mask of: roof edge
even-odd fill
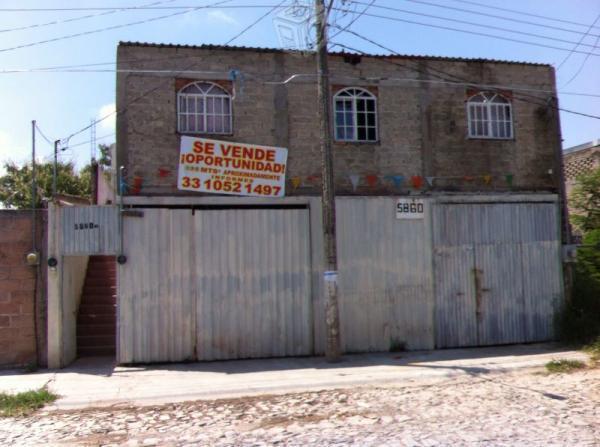
[[[230,46],[224,45],[204,44],[200,45],[178,44],[158,43],[127,41],[119,41],[118,46],[129,47],[142,47],[163,48],[186,49],[238,51],[284,54],[282,53],[299,54],[314,53],[314,51],[285,49],[277,48],[263,47]],[[493,59],[440,56],[420,55],[375,54],[369,54],[346,52],[333,52],[331,51],[327,54],[335,56],[358,55],[365,57],[381,59],[412,59],[442,61],[482,63],[500,63],[504,64],[552,67],[551,64],[530,62],[501,60]]]

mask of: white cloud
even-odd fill
[[[97,136],[99,137],[106,134],[114,133],[116,128],[115,121],[116,123],[116,110],[115,103],[112,103],[101,106],[99,110],[97,116],[97,120],[104,119],[98,123],[98,127],[99,131]],[[107,118],[102,119],[107,116]],[[101,136],[100,131],[102,134]]]
[[[230,15],[227,14],[221,10],[213,10],[207,13],[209,18],[214,20],[223,22],[228,24],[237,25],[240,23],[234,18]]]

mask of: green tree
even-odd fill
[[[4,164],[6,174],[0,177],[0,201],[5,207],[21,209],[31,208],[32,190],[32,168],[30,163],[22,166],[10,162]],[[79,174],[75,171],[73,163],[58,163],[57,170],[57,193],[85,197],[89,197],[91,187],[89,166],[86,166]],[[45,163],[36,165],[37,198],[35,207],[41,207],[43,198],[48,198],[52,196],[53,173],[53,163]]]
[[[572,215],[572,223],[584,234],[594,230],[600,230],[600,168],[577,177],[577,184],[572,193],[570,199],[571,205],[573,210]]]

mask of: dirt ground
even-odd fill
[[[473,369],[468,376],[420,381],[410,384],[396,383],[383,386],[222,400],[200,401],[154,407],[118,407],[72,411],[41,411],[29,417],[0,419],[0,444],[9,446],[56,445],[181,446],[346,445],[379,446],[383,445],[414,446],[460,445],[527,446],[600,446],[600,369],[588,369],[566,374],[547,375],[540,368],[501,374],[487,374]]]

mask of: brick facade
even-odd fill
[[[359,86],[373,92],[377,98],[379,140],[375,143],[334,143],[336,194],[404,194],[412,189],[407,182],[400,188],[385,179],[395,175],[435,177],[432,187],[425,184],[425,191],[495,192],[502,191],[558,191],[560,135],[556,110],[550,105],[555,96],[554,72],[551,66],[505,62],[427,57],[359,57],[333,53],[330,57],[332,95],[336,86]],[[118,49],[118,68],[127,71],[117,74],[117,110],[126,110],[118,115],[117,150],[118,164],[126,167],[129,182],[135,177],[141,186],[135,193],[146,195],[172,195],[189,194],[175,189],[180,136],[177,131],[176,110],[177,79],[209,80],[221,84],[228,81],[230,69],[243,74],[243,82],[236,82],[237,91],[233,104],[233,134],[211,138],[289,148],[286,195],[319,195],[320,156],[314,54],[309,53],[210,46],[198,47],[121,43]],[[483,85],[501,85],[504,93],[512,99],[514,140],[468,139],[467,134],[466,95]],[[377,175],[377,181],[370,185],[364,179],[354,191],[349,174],[365,176]],[[296,189],[289,187],[292,177],[300,177],[303,183]],[[478,85],[454,84],[443,80],[465,79]],[[173,73],[131,72],[135,70],[169,70]],[[295,74],[304,74],[285,84],[272,82],[284,81]],[[511,183],[505,178],[511,173]]]
[[[30,211],[24,211],[2,210],[0,214],[0,225],[3,229],[0,233],[0,367],[19,366],[36,363],[36,351],[34,317],[34,301],[37,290],[38,304],[42,293],[42,279],[39,277],[36,285],[36,267],[27,266],[26,255],[32,248],[32,216]],[[38,247],[42,246],[42,231],[43,219],[38,215]],[[38,326],[43,324],[43,305],[38,306]],[[45,327],[39,333],[43,335]]]

